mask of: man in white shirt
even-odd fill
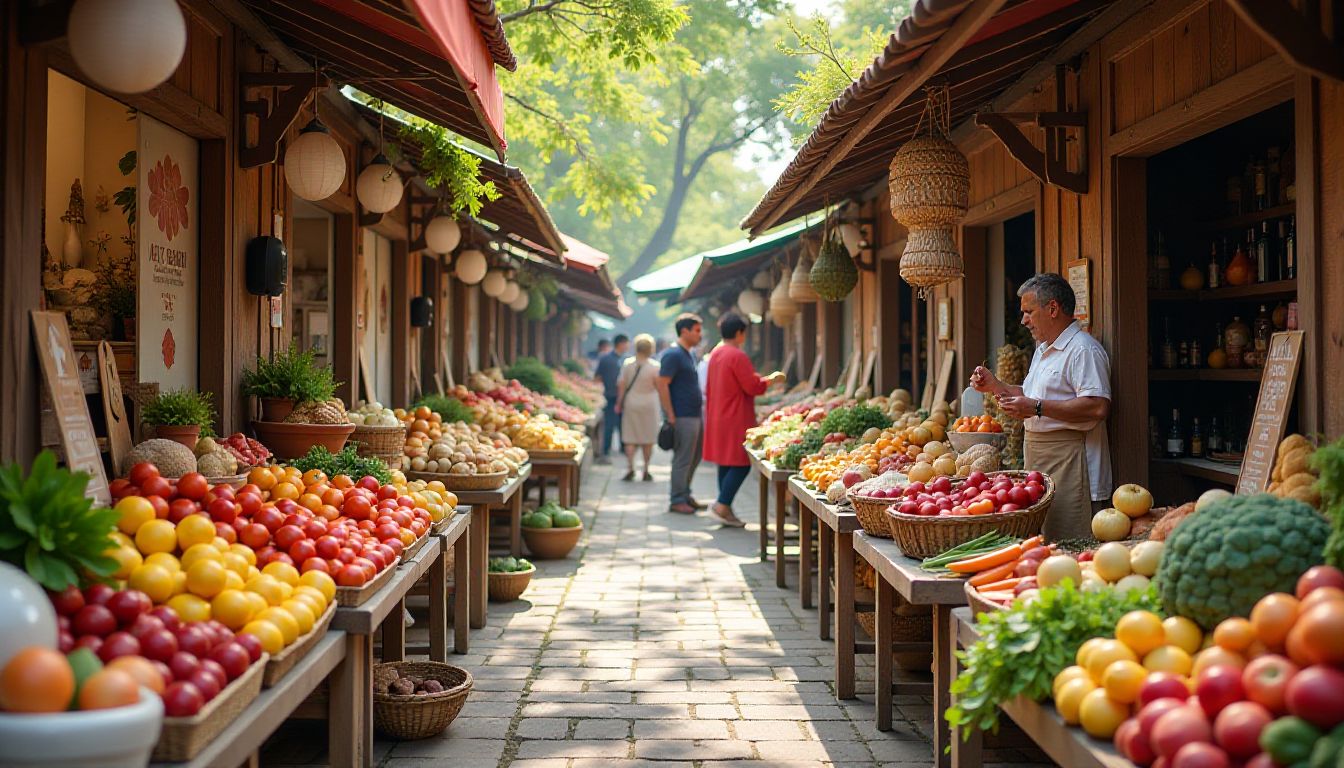
[[[1024,467],[1050,475],[1056,484],[1055,497],[1043,531],[1048,540],[1090,537],[1091,512],[1109,504],[1112,482],[1106,423],[1110,405],[1109,359],[1103,347],[1073,319],[1075,296],[1067,281],[1058,274],[1039,273],[1019,288],[1023,325],[1027,327],[1038,344],[1028,374],[1021,387],[1006,385],[981,365],[971,375],[971,387],[994,396],[1004,412],[1025,421]]]

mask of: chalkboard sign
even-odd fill
[[[1286,331],[1273,334],[1270,341],[1253,419],[1236,488],[1237,494],[1251,494],[1263,492],[1269,483],[1277,448],[1284,436],[1289,409],[1292,405],[1301,358],[1304,331]]]
[[[85,494],[103,504],[110,504],[111,498],[99,448],[77,369],[76,359],[64,313],[35,311],[31,315],[35,341],[42,373],[51,398],[68,467],[72,470],[89,474],[89,479]]]

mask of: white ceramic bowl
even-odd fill
[[[112,709],[46,714],[0,714],[0,744],[4,745],[0,763],[8,768],[142,768],[148,764],[161,730],[164,710],[160,697],[148,689],[141,688],[141,699],[137,704]]]
[[[39,646],[55,650],[57,646],[57,624],[55,610],[41,587],[22,570],[0,561],[0,616],[4,617],[0,622],[0,667],[4,666],[15,653],[28,646]]]

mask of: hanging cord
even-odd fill
[[[925,135],[923,130],[927,127],[928,134],[946,137],[950,129],[951,108],[950,101],[950,88],[945,84],[925,86],[926,100],[913,136]]]

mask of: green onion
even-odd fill
[[[944,566],[957,561],[982,554],[992,552],[1020,540],[1013,537],[991,532],[964,543],[956,546],[940,554],[923,560],[920,566],[924,569],[935,572],[948,571]]]

